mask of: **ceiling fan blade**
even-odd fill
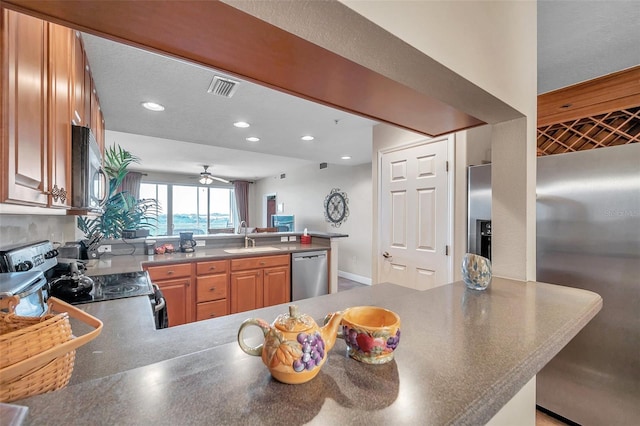
[[[231,183],[227,180],[219,177],[212,176],[210,176],[211,178],[224,183]]]

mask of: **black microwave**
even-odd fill
[[[106,199],[107,189],[107,178],[102,167],[102,159],[99,147],[91,130],[87,127],[72,125],[72,175],[71,208],[86,210],[97,212],[102,211],[103,206]]]

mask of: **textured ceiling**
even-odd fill
[[[142,158],[140,169],[150,171],[173,171],[198,175],[204,163],[212,165],[212,174],[234,179],[257,179],[278,174],[294,168],[324,162],[349,165],[371,162],[371,137],[373,121],[313,103],[254,84],[242,82],[236,94],[230,99],[218,97],[207,93],[210,82],[218,72],[83,34],[85,44],[106,122],[108,144],[117,143]],[[538,3],[538,93],[543,93],[614,72],[640,63],[640,8],[637,1],[586,1],[542,0]],[[140,108],[140,101],[151,100],[164,104],[167,109],[162,113],[153,113]],[[253,125],[248,129],[237,129],[231,125],[236,120],[246,120]],[[302,142],[300,136],[311,133],[317,138],[312,142]],[[257,136],[262,139],[256,143],[246,142],[246,136]],[[339,159],[343,155],[350,155],[353,159],[346,161]]]

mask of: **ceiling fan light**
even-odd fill
[[[213,181],[213,179],[209,176],[201,176],[201,178],[199,180],[200,184],[206,185],[210,185]]]
[[[225,183],[230,183],[228,180],[210,175],[212,174],[208,172],[209,165],[204,165],[204,171],[200,173],[199,183],[203,185],[208,185],[212,184],[214,180],[216,180]]]

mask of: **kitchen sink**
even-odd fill
[[[275,247],[269,246],[265,246],[261,247],[253,247],[243,248],[225,249],[223,250],[227,253],[233,254],[252,253],[264,252],[273,251],[279,251],[280,249]]]

